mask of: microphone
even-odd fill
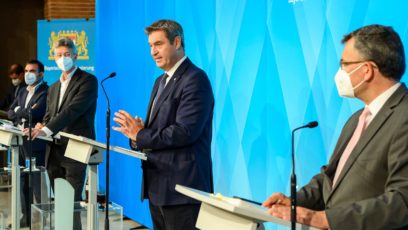
[[[110,103],[109,98],[103,85],[104,81],[108,80],[106,79],[114,78],[116,76],[116,72],[113,72],[111,73],[105,78],[100,82],[102,83],[100,83],[104,93],[107,100],[108,108],[110,111]]]
[[[105,230],[109,230],[109,217],[108,213],[109,203],[109,165],[110,159],[109,155],[110,143],[110,118],[111,114],[110,107],[110,103],[109,98],[103,85],[104,81],[108,79],[112,78],[116,76],[116,72],[112,72],[112,73],[102,80],[100,84],[106,97],[107,102],[106,121],[106,193],[105,198],[106,202],[105,213]]]
[[[116,76],[116,72],[112,72],[112,73],[107,76],[107,77],[102,80],[102,82],[106,80],[107,79],[112,78]]]
[[[291,146],[292,151],[291,155],[292,159],[292,165],[291,186],[291,229],[294,230],[296,229],[296,208],[297,204],[296,197],[296,187],[297,181],[295,171],[295,158],[294,139],[294,135],[297,130],[305,128],[314,128],[318,126],[318,122],[316,121],[312,121],[305,125],[296,128],[292,130],[292,148]]]

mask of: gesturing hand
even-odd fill
[[[136,137],[139,131],[144,128],[144,124],[142,119],[137,116],[134,118],[127,112],[123,110],[120,110],[114,114],[116,116],[112,119],[121,127],[117,127],[113,126],[112,129],[121,133],[132,140],[132,141],[136,141]]]

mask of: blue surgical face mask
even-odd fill
[[[73,59],[70,57],[61,56],[56,62],[58,67],[63,71],[65,72],[70,70],[73,66]]]
[[[30,86],[34,84],[36,81],[37,83],[38,78],[36,74],[35,73],[27,72],[25,74],[25,83]]]

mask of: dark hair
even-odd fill
[[[29,61],[28,60],[27,64],[34,64],[38,66],[39,73],[40,72],[44,72],[44,65],[39,61],[35,59],[33,59]]]
[[[24,67],[20,64],[12,64],[10,67],[9,71],[9,75],[11,75],[15,73],[15,74],[19,75],[23,73],[24,73]]]
[[[173,20],[160,20],[155,22],[149,26],[145,28],[145,33],[148,35],[155,31],[164,31],[171,44],[173,44],[174,40],[178,35],[181,39],[181,46],[184,50],[185,47],[184,42],[184,38],[182,26],[177,22]]]
[[[380,72],[385,76],[393,79],[399,81],[404,73],[406,64],[405,61],[405,57],[403,45],[399,35],[391,27],[379,25],[370,25],[358,29],[344,36],[341,43],[345,43],[354,37],[355,41],[354,46],[365,59],[372,61],[376,64]]]

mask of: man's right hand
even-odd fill
[[[32,140],[36,139],[39,136],[46,136],[46,134],[43,130],[35,128],[31,130],[31,134]],[[29,129],[27,128],[26,127],[23,131],[23,135],[28,137],[29,135]]]
[[[273,193],[268,199],[263,202],[262,206],[267,207],[265,208],[270,208],[274,205],[277,204],[285,206],[290,206],[291,204],[290,198],[281,193]]]
[[[36,129],[40,129],[44,127],[45,126],[41,123],[37,123],[34,128]]]

